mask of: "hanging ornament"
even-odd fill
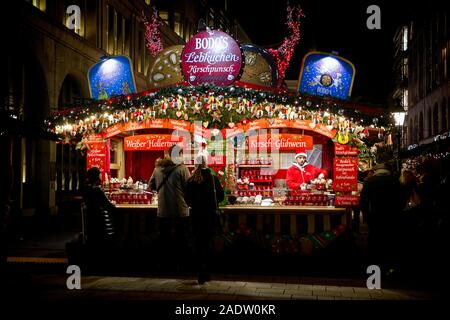
[[[218,125],[216,124],[215,123],[214,128],[211,132],[213,136],[218,136],[220,134],[220,130],[218,129]]]
[[[263,111],[261,110],[257,110],[256,114],[255,115],[257,119],[258,117],[258,119],[262,117],[263,115]]]

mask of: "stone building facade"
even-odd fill
[[[152,14],[152,5],[158,9],[160,17],[164,22],[160,31],[164,46],[182,44],[197,32],[198,20],[203,19],[208,25],[233,31],[243,41],[249,40],[236,21],[229,18],[225,1],[214,2],[215,6],[209,6],[206,0],[184,1],[169,1],[131,0],[127,1],[109,0],[14,0],[14,7],[8,12],[5,23],[7,50],[6,73],[2,74],[1,91],[4,105],[1,111],[7,118],[15,121],[25,128],[37,128],[50,113],[80,102],[89,97],[87,74],[89,68],[105,55],[126,55],[130,57],[133,65],[137,89],[141,91],[147,88],[147,75],[152,59],[145,47],[144,33],[145,29],[140,17],[143,11],[148,17]],[[4,201],[11,209],[25,215],[57,213],[58,203],[68,196],[79,195],[84,179],[85,159],[73,145],[63,145],[43,138],[39,130],[8,131],[5,126],[1,132],[1,151],[3,155],[0,169],[2,173],[1,178],[11,187]],[[75,12],[68,7],[77,5],[80,13],[80,28],[71,29],[70,18]]]

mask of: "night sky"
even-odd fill
[[[434,6],[433,1],[428,1],[424,4],[415,3],[411,1],[392,1],[366,0],[354,1],[307,0],[297,1],[290,0],[291,4],[300,4],[306,16],[302,21],[302,39],[297,47],[289,68],[286,74],[286,79],[298,79],[302,58],[308,51],[313,50],[328,52],[336,51],[341,56],[354,63],[356,70],[356,75],[352,95],[352,100],[385,106],[394,85],[392,68],[393,62],[393,37],[397,28],[414,17],[418,17]],[[258,0],[250,0],[240,1],[230,0],[230,6],[240,23],[254,43],[267,48],[278,46],[286,35],[286,12],[287,0],[281,0],[265,2]],[[381,10],[381,30],[369,30],[366,26],[366,21],[369,16],[366,12],[368,5],[377,4]]]

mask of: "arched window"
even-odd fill
[[[59,110],[65,108],[74,103],[81,98],[82,94],[81,91],[81,87],[79,81],[73,76],[69,74],[65,78],[61,87],[60,92],[58,98],[58,106]]]
[[[439,110],[438,105],[436,102],[433,108],[433,135],[437,135],[439,132]]]

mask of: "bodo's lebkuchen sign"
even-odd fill
[[[224,32],[217,30],[203,31],[193,36],[183,49],[181,56],[181,67],[184,78],[191,85],[195,86],[204,83],[210,83],[219,86],[227,86],[232,84],[239,76],[242,66],[242,53],[239,44],[230,36]]]

